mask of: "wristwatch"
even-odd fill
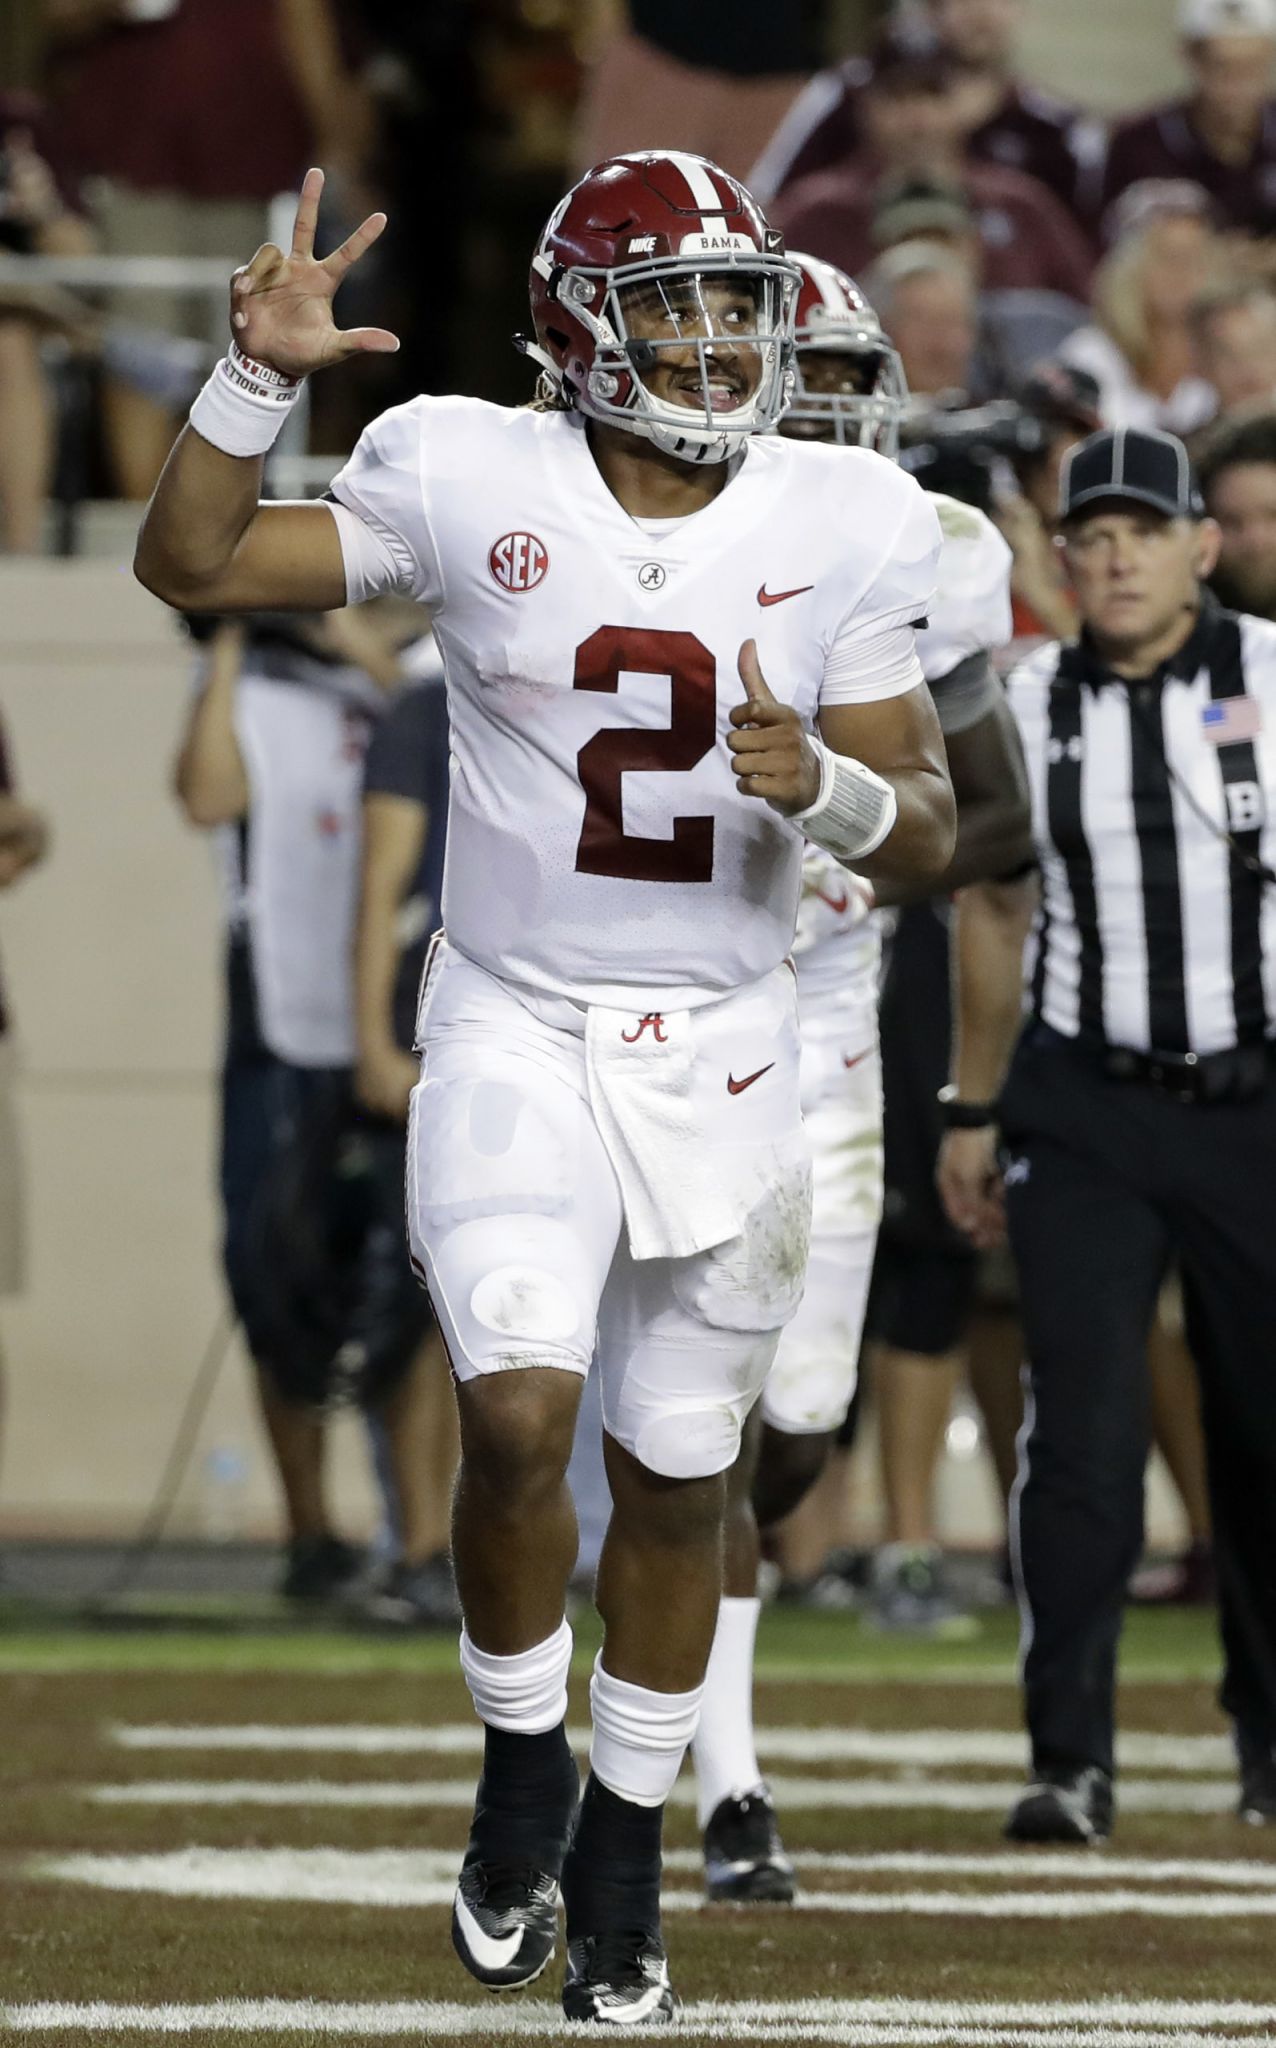
[[[939,1089],[937,1098],[941,1106],[945,1129],[981,1129],[998,1123],[999,1104],[995,1101],[974,1102],[961,1099],[955,1084],[950,1083]]]

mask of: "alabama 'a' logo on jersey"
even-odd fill
[[[549,567],[549,553],[538,537],[530,533],[516,531],[504,535],[493,544],[488,557],[489,570],[497,582],[504,590],[517,593],[532,590],[542,581]]]

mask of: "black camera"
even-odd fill
[[[950,410],[939,408],[903,421],[899,461],[925,489],[948,495],[989,514],[997,496],[997,474],[1008,469],[1014,473],[1041,456],[1049,444],[1052,430],[1045,420],[1013,400],[998,400],[979,407]]]

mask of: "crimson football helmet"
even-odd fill
[[[532,259],[530,289],[535,338],[518,344],[542,367],[546,392],[586,416],[642,435],[681,460],[698,463],[723,461],[751,434],[771,428],[789,396],[794,309],[800,274],[783,255],[783,241],[741,184],[700,156],[674,151],[633,153],[611,159],[589,172],[555,208]]]
[[[900,423],[908,405],[908,386],[900,357],[884,331],[876,313],[850,277],[834,265],[796,252],[791,258],[801,276],[795,319],[795,390],[780,431],[795,438],[810,438],[871,447],[893,460],[898,453]]]

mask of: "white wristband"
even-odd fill
[[[842,862],[865,858],[884,842],[897,820],[898,802],[893,785],[860,762],[830,750],[818,736],[810,738],[819,755],[821,776],[819,795],[805,810],[789,814],[790,822],[800,826],[806,838]]]
[[[219,362],[192,405],[189,422],[202,437],[223,452],[236,457],[256,457],[270,450],[300,393],[303,379],[291,377],[244,354],[232,339],[227,356]]]

